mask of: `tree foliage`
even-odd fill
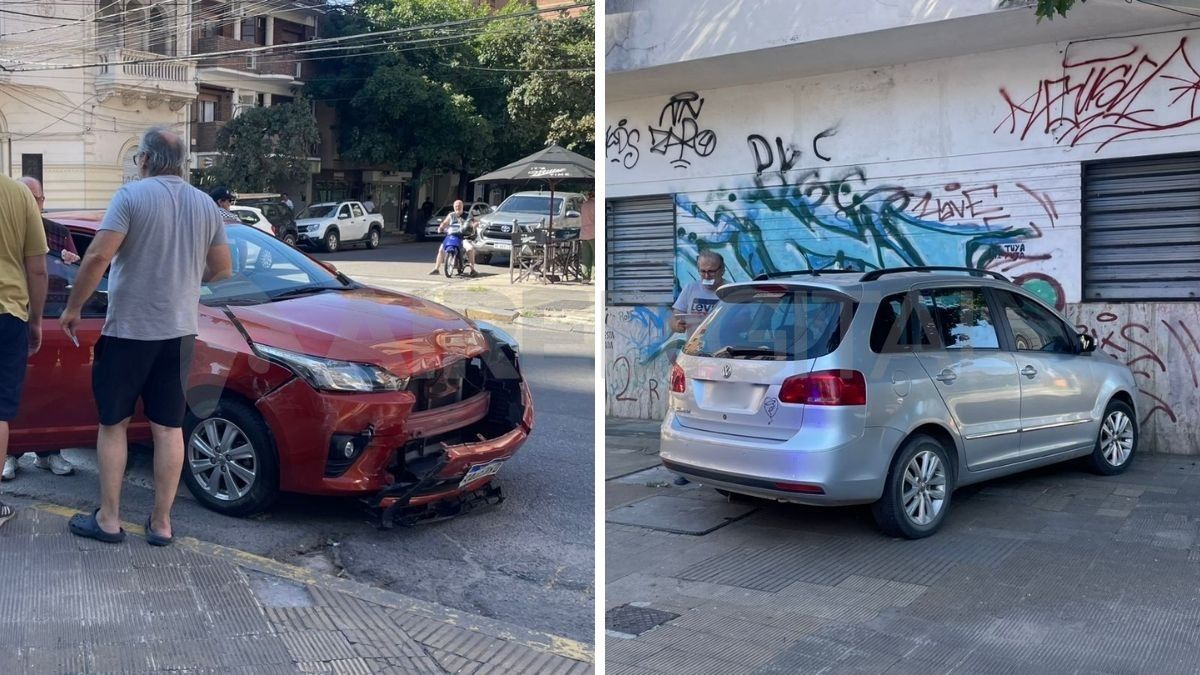
[[[1076,0],[1037,0],[1037,4],[1035,12],[1039,22],[1044,18],[1046,19],[1053,20],[1056,14],[1065,17],[1067,12],[1076,2]],[[1081,3],[1086,2],[1086,0],[1077,0]]]
[[[261,192],[303,180],[309,173],[308,160],[320,139],[317,123],[312,111],[311,102],[299,96],[293,102],[265,107],[247,108],[222,128],[217,138],[217,147],[222,156],[220,163],[209,173],[215,182],[227,186],[236,191]]]

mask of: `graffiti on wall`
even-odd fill
[[[775,136],[773,145],[765,136],[755,133],[747,136],[747,142],[753,157],[756,175],[760,175],[768,170],[775,170],[781,173],[786,173],[796,167],[803,156],[802,150],[794,144],[785,144],[782,136]],[[832,157],[822,153],[821,142],[837,134],[837,128],[828,128],[813,137],[811,143],[813,155],[824,162],[832,162]]]
[[[1142,47],[1116,41],[1102,41],[1075,45],[1074,55],[1069,48],[1062,61],[1061,76],[1042,79],[1032,93],[1022,98],[1001,87],[1000,94],[1008,107],[1008,114],[994,129],[993,134],[1003,130],[1024,140],[1032,133],[1051,134],[1056,143],[1073,147],[1084,142],[1097,142],[1096,152],[1117,139],[1161,132],[1200,122],[1200,72],[1194,64],[1200,64],[1200,55],[1190,48],[1189,38],[1185,35],[1167,54],[1156,54]]]
[[[699,119],[705,101],[695,92],[687,92],[674,95],[662,109],[658,121],[659,127],[650,127],[651,143],[650,152],[669,156],[678,151],[678,155],[671,159],[672,166],[676,168],[687,168],[692,163],[688,156],[707,157],[716,149],[717,138],[715,132],[709,129],[700,129]]]
[[[682,345],[684,336],[672,333],[667,324],[671,314],[670,309],[663,307],[613,308],[606,313],[604,334],[606,359],[606,397],[611,413],[626,416],[654,418],[661,415],[665,407],[667,371],[674,355]]]
[[[761,274],[810,269],[847,269],[868,270],[899,266],[950,265],[1018,272],[1016,280],[1061,309],[1067,300],[1060,284],[1051,276],[1021,267],[1050,260],[1050,251],[1034,251],[1045,230],[1053,228],[1059,215],[1050,196],[1020,183],[1002,186],[995,182],[972,184],[949,180],[937,188],[916,190],[902,185],[871,182],[861,166],[829,177],[814,169],[772,186],[757,178],[750,187],[697,194],[677,193],[678,218],[676,272],[681,281],[697,278],[696,261],[701,251],[713,250],[725,257],[729,279],[746,280]],[[1036,217],[1013,218],[1013,195],[1031,204],[1020,213]]]
[[[616,163],[630,170],[636,166],[640,158],[640,150],[638,146],[641,135],[640,130],[628,126],[628,119],[621,119],[615,127],[609,125],[606,131],[606,157],[610,163]]]

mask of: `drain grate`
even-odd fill
[[[606,629],[612,631],[633,636],[637,636],[678,617],[678,614],[650,608],[626,604],[606,611]]]

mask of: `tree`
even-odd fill
[[[518,147],[511,154],[513,159],[554,143],[591,157],[594,153],[594,83],[595,79],[594,8],[573,17],[564,14],[550,21],[537,15],[514,17],[492,23],[479,41],[480,61],[502,75],[496,76],[509,90],[506,102],[506,130]],[[531,12],[533,6],[526,0],[508,4],[500,16]]]
[[[1039,23],[1043,18],[1053,20],[1056,13],[1061,16],[1065,17],[1067,12],[1076,2],[1076,0],[1037,0],[1037,4],[1035,12]],[[1081,3],[1086,2],[1086,0],[1077,0]]]
[[[224,125],[217,138],[217,146],[221,154],[221,162],[210,172],[216,183],[225,185],[235,191],[260,192],[305,179],[309,172],[308,160],[320,139],[317,123],[312,111],[311,102],[299,96],[293,102],[265,107],[249,107]]]

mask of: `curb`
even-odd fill
[[[467,318],[475,320],[496,321],[507,323],[513,323],[520,315],[519,311],[503,312],[472,308],[464,308],[463,313]]]
[[[185,536],[177,537],[174,545],[237,565],[294,582],[337,592],[377,605],[411,612],[432,620],[439,621],[542,652],[585,663],[594,663],[594,649],[592,645],[567,638],[520,627],[484,617],[460,612],[444,606],[299,567],[247,552]],[[68,518],[84,511],[49,503],[37,503],[32,508]],[[144,536],[144,527],[122,521],[122,528],[128,533]]]

